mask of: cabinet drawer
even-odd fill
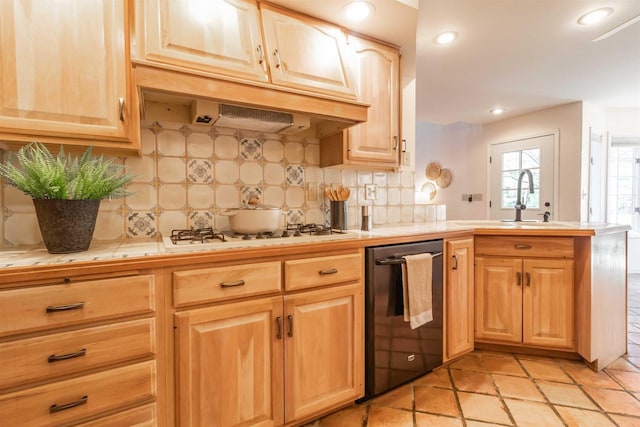
[[[78,425],[75,427],[120,427],[124,426],[131,427],[152,427],[157,425],[157,410],[155,402],[154,404],[147,405],[118,413],[113,415],[102,418]]]
[[[155,354],[155,319],[144,319],[75,331],[49,335],[6,343],[0,346],[0,365],[9,368],[0,370],[0,389],[45,379],[55,378],[63,375],[85,371],[94,368]]]
[[[475,255],[523,256],[530,257],[557,258],[573,258],[574,248],[574,240],[570,237],[532,237],[502,236],[498,237],[492,236],[475,236]]]
[[[174,305],[178,307],[195,303],[206,302],[256,295],[280,291],[281,287],[281,265],[279,261],[229,266],[173,272]]]
[[[14,426],[33,426],[58,425],[118,409],[127,405],[152,399],[156,393],[156,373],[155,362],[149,361],[42,386],[23,390],[0,397],[0,418],[3,424]]]
[[[85,323],[96,320],[153,312],[155,308],[154,287],[154,275],[142,275],[100,280],[0,291],[0,336],[8,335],[37,330],[42,330],[65,326]]]
[[[358,252],[352,254],[311,258],[296,260],[290,260],[285,262],[285,289],[289,291],[350,281],[356,281],[361,279],[363,274],[362,257]]]

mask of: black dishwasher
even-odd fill
[[[369,247],[365,249],[366,274],[365,279],[365,396],[362,400],[366,400],[422,375],[442,364],[443,336],[443,240],[433,240],[400,244]],[[403,321],[402,256],[428,252],[432,254],[432,292],[433,320],[419,328],[411,329],[408,322]]]

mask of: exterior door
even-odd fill
[[[282,367],[283,347],[282,334],[278,332],[278,318],[282,319],[282,297],[274,297],[185,311],[175,315],[176,323],[178,420],[180,426],[244,426],[248,425],[266,427],[282,425],[283,411]]]
[[[305,417],[328,407],[353,400],[363,394],[363,323],[364,319],[362,286],[358,283],[330,289],[326,289],[285,296],[285,403],[285,423]]]
[[[526,210],[522,210],[522,219],[529,220],[540,220],[544,211],[549,211],[553,219],[555,215],[555,155],[556,135],[552,133],[534,137],[502,143],[492,144],[490,150],[490,218],[496,220],[513,220],[515,216],[515,208],[519,175],[523,169],[529,169],[532,173],[534,180],[534,193],[530,194],[527,174],[523,177],[521,198],[526,205]]]
[[[518,343],[522,342],[522,291],[521,287],[522,275],[522,260],[518,258],[505,258],[479,257],[476,260],[475,280],[476,294],[476,338]]]

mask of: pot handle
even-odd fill
[[[239,212],[237,211],[232,211],[226,210],[221,212],[220,211],[219,215],[226,216],[233,216],[237,214]]]

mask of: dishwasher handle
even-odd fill
[[[394,255],[388,258],[376,259],[375,262],[376,265],[396,265],[405,263],[404,256],[411,255],[416,255],[425,252],[420,252],[418,253],[413,253],[401,255]],[[425,253],[430,253],[432,257],[442,256],[442,252],[427,252]]]

